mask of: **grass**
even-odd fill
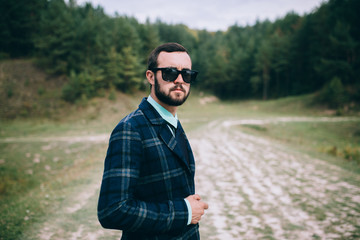
[[[84,106],[74,106],[64,113],[57,119],[36,118],[28,119],[17,119],[10,121],[0,121],[0,211],[2,216],[0,220],[0,239],[34,239],[23,234],[56,210],[56,208],[64,204],[64,198],[74,190],[73,186],[86,185],[95,172],[101,171],[106,148],[106,143],[96,143],[46,142],[38,140],[45,137],[61,137],[82,136],[100,134],[108,134],[121,118],[137,107],[141,98],[148,95],[140,92],[133,96],[117,93],[115,101],[105,97],[91,100]],[[360,148],[360,122],[347,122],[345,123],[293,123],[240,126],[241,130],[256,134],[298,147],[302,151],[327,155],[337,164],[341,161],[341,166],[360,173],[360,168],[355,159],[347,159],[345,154]],[[320,108],[308,108],[309,96],[295,97],[266,102],[260,101],[233,101],[223,102],[197,91],[193,91],[191,97],[178,111],[178,115],[186,131],[193,131],[215,120],[236,119],[290,116],[323,116],[326,112]],[[8,138],[24,138],[24,141],[4,142]],[[206,97],[210,99],[205,105],[200,102]],[[331,150],[335,145],[336,149],[335,154],[331,155]],[[268,229],[264,229],[264,235],[271,234]],[[321,219],[323,215],[320,211],[317,216]]]
[[[336,158],[331,161],[350,170],[355,170],[360,173],[360,126],[359,121],[349,121],[347,122],[293,122],[272,124],[268,124],[259,126],[246,125],[240,126],[243,130],[279,141],[284,144],[289,144],[310,153],[324,153]]]
[[[83,181],[89,170],[96,168],[101,170],[105,148],[105,144],[97,144],[94,149],[94,144],[77,144],[61,143],[27,142],[25,143],[5,143],[0,144],[0,158],[3,162],[0,166],[0,211],[2,214],[0,221],[0,239],[18,239],[21,234],[53,211],[62,203],[64,197],[71,188],[72,185],[79,185]]]

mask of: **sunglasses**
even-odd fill
[[[175,68],[153,68],[152,70],[154,73],[159,70],[161,70],[163,80],[170,82],[172,82],[176,80],[178,77],[180,73],[185,83],[190,83],[194,82],[198,73],[198,71],[190,70],[188,69],[178,70]]]

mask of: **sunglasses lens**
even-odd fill
[[[165,81],[175,81],[179,73],[178,72],[176,69],[168,68],[162,70],[162,76]]]
[[[183,80],[187,83],[189,83],[193,81],[193,72],[190,70],[183,70],[182,72],[182,76]]]

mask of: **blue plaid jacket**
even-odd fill
[[[198,225],[187,225],[188,217],[188,211],[184,198],[195,193],[194,179],[195,167],[194,159],[190,145],[186,139],[189,156],[187,158],[168,127],[166,122],[150,104],[144,98],[136,111],[133,112],[120,121],[111,134],[104,166],[104,170],[98,205],[98,218],[102,226],[106,228],[123,230],[122,239],[141,240],[200,239]],[[178,124],[177,131],[184,133],[182,126]]]

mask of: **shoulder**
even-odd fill
[[[155,109],[151,105],[148,101],[144,98],[137,109],[126,116],[119,122],[112,132],[111,136],[120,134],[124,135],[132,133],[131,135],[137,134],[141,138],[147,138],[151,136],[155,136],[155,135],[159,130],[161,126],[165,124],[165,121]]]
[[[147,102],[145,98],[144,98],[137,109],[126,116],[122,119],[120,121],[116,126],[113,131],[112,134],[116,132],[123,131],[136,131],[144,127],[144,126],[148,126],[151,121],[147,115],[153,116],[151,114],[151,105]]]
[[[160,125],[164,124],[165,121],[150,103],[144,98],[137,109],[122,119],[118,124],[116,128],[123,125],[128,125],[132,126],[136,128],[141,128],[144,124],[149,125],[149,124],[154,126],[156,125]]]
[[[137,109],[123,118],[116,126],[113,131],[114,132],[116,132],[124,130],[131,130],[135,131],[141,127],[142,125],[146,124],[147,120],[143,113],[141,109]]]
[[[125,117],[118,123],[111,133],[109,141],[109,143],[113,143],[119,141],[141,141],[141,129],[144,124],[144,120],[145,120],[142,116],[141,111],[136,110]]]

